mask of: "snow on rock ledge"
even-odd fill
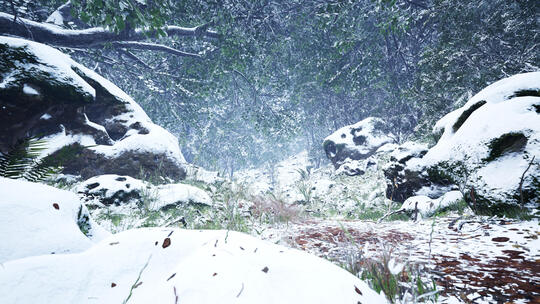
[[[347,168],[344,172],[349,175],[360,175],[364,173],[359,162],[357,161],[366,159],[375,153],[382,146],[393,141],[392,136],[385,131],[386,126],[385,122],[381,119],[373,117],[369,117],[355,124],[343,127],[326,138],[323,143],[324,150],[327,156],[332,162],[335,168],[337,169],[346,164]]]
[[[81,252],[91,247],[94,243],[110,235],[98,225],[89,217],[87,209],[80,202],[76,195],[68,191],[58,189],[48,186],[24,181],[0,178],[0,263],[7,261],[31,256]],[[3,292],[1,294],[5,295],[11,292]]]
[[[50,145],[46,153],[50,155],[49,160],[53,165],[63,165],[65,173],[79,175],[85,178],[110,173],[135,176],[142,168],[147,172],[159,171],[159,174],[179,180],[185,177],[185,160],[179,148],[176,137],[153,123],[139,105],[129,96],[113,84],[99,75],[74,61],[68,56],[49,46],[21,39],[0,36],[0,102],[3,106],[0,110],[0,152],[5,152],[17,141],[27,136],[45,136]]]
[[[436,124],[434,131],[440,138],[437,144],[422,157],[409,159],[399,170],[390,170],[387,175],[388,179],[397,181],[397,189],[411,189],[411,194],[423,191],[430,196],[434,195],[424,191],[429,188],[435,189],[440,186],[458,185],[470,192],[466,198],[477,203],[479,208],[488,208],[496,212],[503,210],[496,206],[521,204],[521,193],[525,203],[538,204],[540,195],[540,72],[535,72],[517,75],[495,82],[474,96],[462,107],[446,115]],[[429,182],[412,185],[410,181],[415,181],[415,177]],[[529,170],[524,174],[530,164]]]

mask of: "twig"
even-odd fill
[[[244,284],[242,281],[242,286],[240,291],[239,292],[236,297],[238,298],[240,296],[244,289]]]
[[[405,212],[407,210],[403,209],[401,209],[391,212],[387,213],[382,217],[378,220],[377,219],[377,223],[379,223],[386,218],[392,215]]]
[[[133,289],[134,289],[139,286],[142,282],[139,282],[140,279],[143,272],[146,268],[147,267],[152,256],[151,254],[143,267],[140,271],[136,280],[132,285],[128,296],[123,302],[123,304],[126,304],[131,297],[132,295]]]
[[[519,186],[520,196],[521,205],[523,206],[524,204],[523,192],[522,189],[524,178],[528,170],[529,170],[533,163],[535,158],[535,156],[533,156],[528,166],[524,172],[523,173],[521,177]]]

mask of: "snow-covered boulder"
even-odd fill
[[[349,175],[360,175],[364,173],[364,164],[358,161],[366,159],[375,153],[382,146],[393,141],[392,137],[386,130],[386,123],[381,119],[373,117],[369,117],[355,124],[343,127],[326,138],[323,143],[323,147],[326,154],[333,164],[336,169],[346,165],[347,169],[344,172]]]
[[[91,219],[86,208],[80,203],[79,199],[74,193],[45,185],[19,180],[0,178],[0,263],[15,259],[25,258],[30,256],[81,252],[89,248],[95,243],[108,236],[110,234],[104,230]],[[2,292],[3,297],[9,292]]]
[[[409,197],[395,213],[402,212],[406,213],[411,216],[416,217],[424,218],[429,217],[436,213],[437,211],[441,211],[459,203],[463,198],[463,194],[459,191],[451,191],[446,193],[442,196],[436,199],[421,195],[417,196]]]
[[[367,284],[351,274],[327,261],[298,250],[285,248],[238,232],[215,230],[202,231],[158,228],[148,228],[128,231],[113,235],[83,253],[48,256],[41,256],[6,262],[0,269],[0,293],[5,303],[35,303],[37,298],[42,303],[183,303],[189,304],[224,303],[388,303],[383,294],[378,294],[369,288]]]
[[[117,205],[129,203],[135,201],[140,200],[143,195],[143,191],[147,190],[151,188],[150,184],[128,176],[123,176],[110,174],[93,177],[81,183],[75,187],[75,191],[83,196],[86,201],[92,201],[97,199],[101,204],[108,205],[113,204]]]
[[[387,176],[390,180],[397,180],[397,188],[414,188],[411,192],[434,197],[436,191],[453,184],[470,193],[465,197],[472,202],[479,211],[486,210],[499,214],[505,208],[523,203],[539,204],[540,194],[540,72],[535,72],[517,75],[495,82],[474,96],[462,107],[446,115],[434,126],[434,132],[441,138],[422,158],[412,158],[405,163],[401,171],[393,173],[401,177]],[[423,184],[411,185],[415,180],[414,176],[428,180],[430,185]]]
[[[155,173],[179,180],[185,176],[185,161],[179,147],[177,138],[162,128],[154,124],[138,104],[129,96],[113,84],[99,75],[74,61],[68,56],[49,46],[21,39],[0,36],[0,118],[0,152],[6,152],[17,141],[30,136],[44,136],[49,146],[44,154],[51,165],[60,165],[64,167],[64,173],[79,175],[85,178],[103,174],[118,174],[136,176],[142,168],[145,172]]]
[[[75,186],[74,189],[86,202],[94,204],[98,206],[103,205],[109,205],[113,204],[117,206],[131,204],[133,203],[137,205],[145,204],[147,208],[155,210],[179,205],[192,204],[211,206],[213,202],[207,192],[197,187],[185,184],[168,184],[156,186],[144,181],[127,176],[111,175],[102,175],[93,177]]]

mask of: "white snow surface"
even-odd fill
[[[98,145],[90,149],[110,157],[115,157],[127,151],[151,152],[157,154],[166,154],[180,165],[186,162],[180,150],[177,138],[161,127],[154,124],[140,106],[128,95],[115,85],[93,71],[74,61],[67,55],[49,46],[23,39],[0,36],[0,43],[4,43],[14,47],[25,47],[36,56],[38,61],[43,64],[31,66],[32,68],[43,70],[61,80],[79,88],[83,94],[95,98],[95,90],[74,71],[75,68],[86,77],[91,78],[124,103],[127,112],[113,118],[128,127],[138,122],[150,132],[146,134],[140,134],[135,130],[131,129],[124,137],[115,142],[113,146]],[[10,86],[5,77],[1,87]],[[58,137],[67,136],[59,132]],[[46,27],[55,28],[55,26],[50,24]],[[55,151],[47,151],[51,153]]]
[[[39,92],[27,84],[24,84],[23,89],[23,93],[29,95],[34,96],[38,96],[40,95]]]
[[[90,219],[90,229],[91,237],[87,237],[82,233],[77,224],[79,211],[84,214],[88,213],[85,207],[80,203],[79,199],[74,193],[44,185],[20,180],[0,178],[0,263],[15,259],[25,258],[30,256],[81,252],[91,247],[94,243],[108,236],[108,233]],[[0,294],[7,295],[6,291]]]
[[[203,190],[194,186],[183,184],[167,184],[167,185],[156,186],[157,196],[158,196],[157,201],[152,207],[154,209],[159,209],[166,206],[175,204],[180,202],[189,203],[189,202],[207,205],[212,205],[212,200],[208,194]]]
[[[297,250],[285,248],[238,232],[181,230],[176,229],[150,228],[132,230],[113,235],[83,253],[49,256],[42,256],[7,262],[0,270],[0,292],[7,303],[29,303],[38,300],[45,303],[121,303],[127,299],[133,286],[129,303],[262,303],[387,303],[385,296],[377,294],[358,278],[327,261]]]
[[[427,144],[423,143],[411,142],[410,141],[398,146],[390,153],[391,158],[395,158],[399,163],[408,157],[420,157],[422,153],[427,152],[428,148]]]
[[[145,192],[150,196],[154,198],[152,203],[147,207],[153,210],[157,210],[166,206],[187,203],[193,203],[211,206],[213,201],[207,192],[194,186],[179,183],[175,184],[168,184],[156,186],[144,181],[133,178],[129,176],[124,176],[112,174],[106,174],[93,177],[73,187],[74,191],[85,195],[89,194],[106,199],[110,199],[120,192],[128,193],[134,191],[141,193]],[[117,203],[122,204],[129,204],[130,202],[125,201]]]

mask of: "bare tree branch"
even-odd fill
[[[168,53],[179,56],[197,58],[202,58],[200,55],[181,51],[175,49],[170,47],[158,44],[133,41],[124,41],[120,42],[111,42],[114,47],[134,49],[145,50],[159,51]]]

